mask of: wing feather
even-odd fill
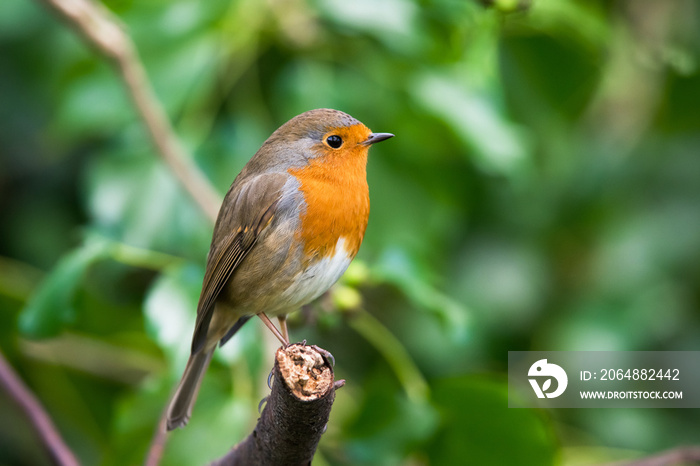
[[[224,200],[224,205],[233,211],[220,212],[203,282],[203,286],[198,305],[196,323],[192,343],[192,354],[197,353],[204,347],[209,327],[214,311],[216,300],[240,264],[255,245],[260,235],[273,219],[280,199],[282,186],[287,179],[282,175],[263,175],[249,181],[239,188],[234,184]],[[232,232],[218,240],[219,233],[226,231]],[[235,201],[233,206],[226,205],[231,199]]]

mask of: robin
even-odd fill
[[[225,197],[215,225],[198,307],[189,360],[167,412],[167,429],[171,430],[187,424],[203,376],[217,345],[223,345],[253,316],[258,315],[284,346],[289,344],[285,316],[313,300],[328,290],[341,276],[357,253],[364,236],[369,214],[369,195],[365,172],[370,145],[394,137],[388,133],[375,133],[348,114],[333,109],[315,109],[296,116],[275,131],[239,173]],[[280,326],[279,331],[267,316],[277,316]]]

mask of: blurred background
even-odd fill
[[[434,0],[209,0],[107,0],[105,4],[130,31],[157,94],[193,159],[222,195],[240,169],[272,131],[294,115],[313,108],[333,107],[350,113],[376,131],[396,133],[396,137],[372,149],[368,169],[372,208],[368,231],[358,259],[331,294],[291,317],[291,339],[315,343],[335,354],[336,377],[348,380],[338,395],[314,465],[584,465],[638,457],[677,446],[700,443],[698,410],[622,409],[551,410],[507,409],[507,352],[518,350],[700,350],[700,6],[692,1]],[[157,156],[114,68],[38,1],[0,1],[0,348],[39,399],[83,464],[118,465],[143,463],[155,426],[186,361],[212,225]],[[277,343],[256,319],[215,355],[189,426],[170,435],[162,465],[199,465],[218,457],[253,430]],[[43,465],[51,462],[23,415],[0,388],[0,465]]]

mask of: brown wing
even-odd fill
[[[288,178],[282,174],[272,174],[260,176],[234,184],[226,196],[216,224],[201,293],[198,305],[196,322],[192,345],[192,354],[196,353],[202,349],[205,343],[216,300],[239,264],[253,248],[260,234],[270,223],[274,216],[280,199],[282,187]]]

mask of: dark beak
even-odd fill
[[[371,133],[367,139],[360,144],[364,145],[369,146],[378,142],[379,142],[383,141],[392,137],[394,137],[394,134],[388,133]]]

